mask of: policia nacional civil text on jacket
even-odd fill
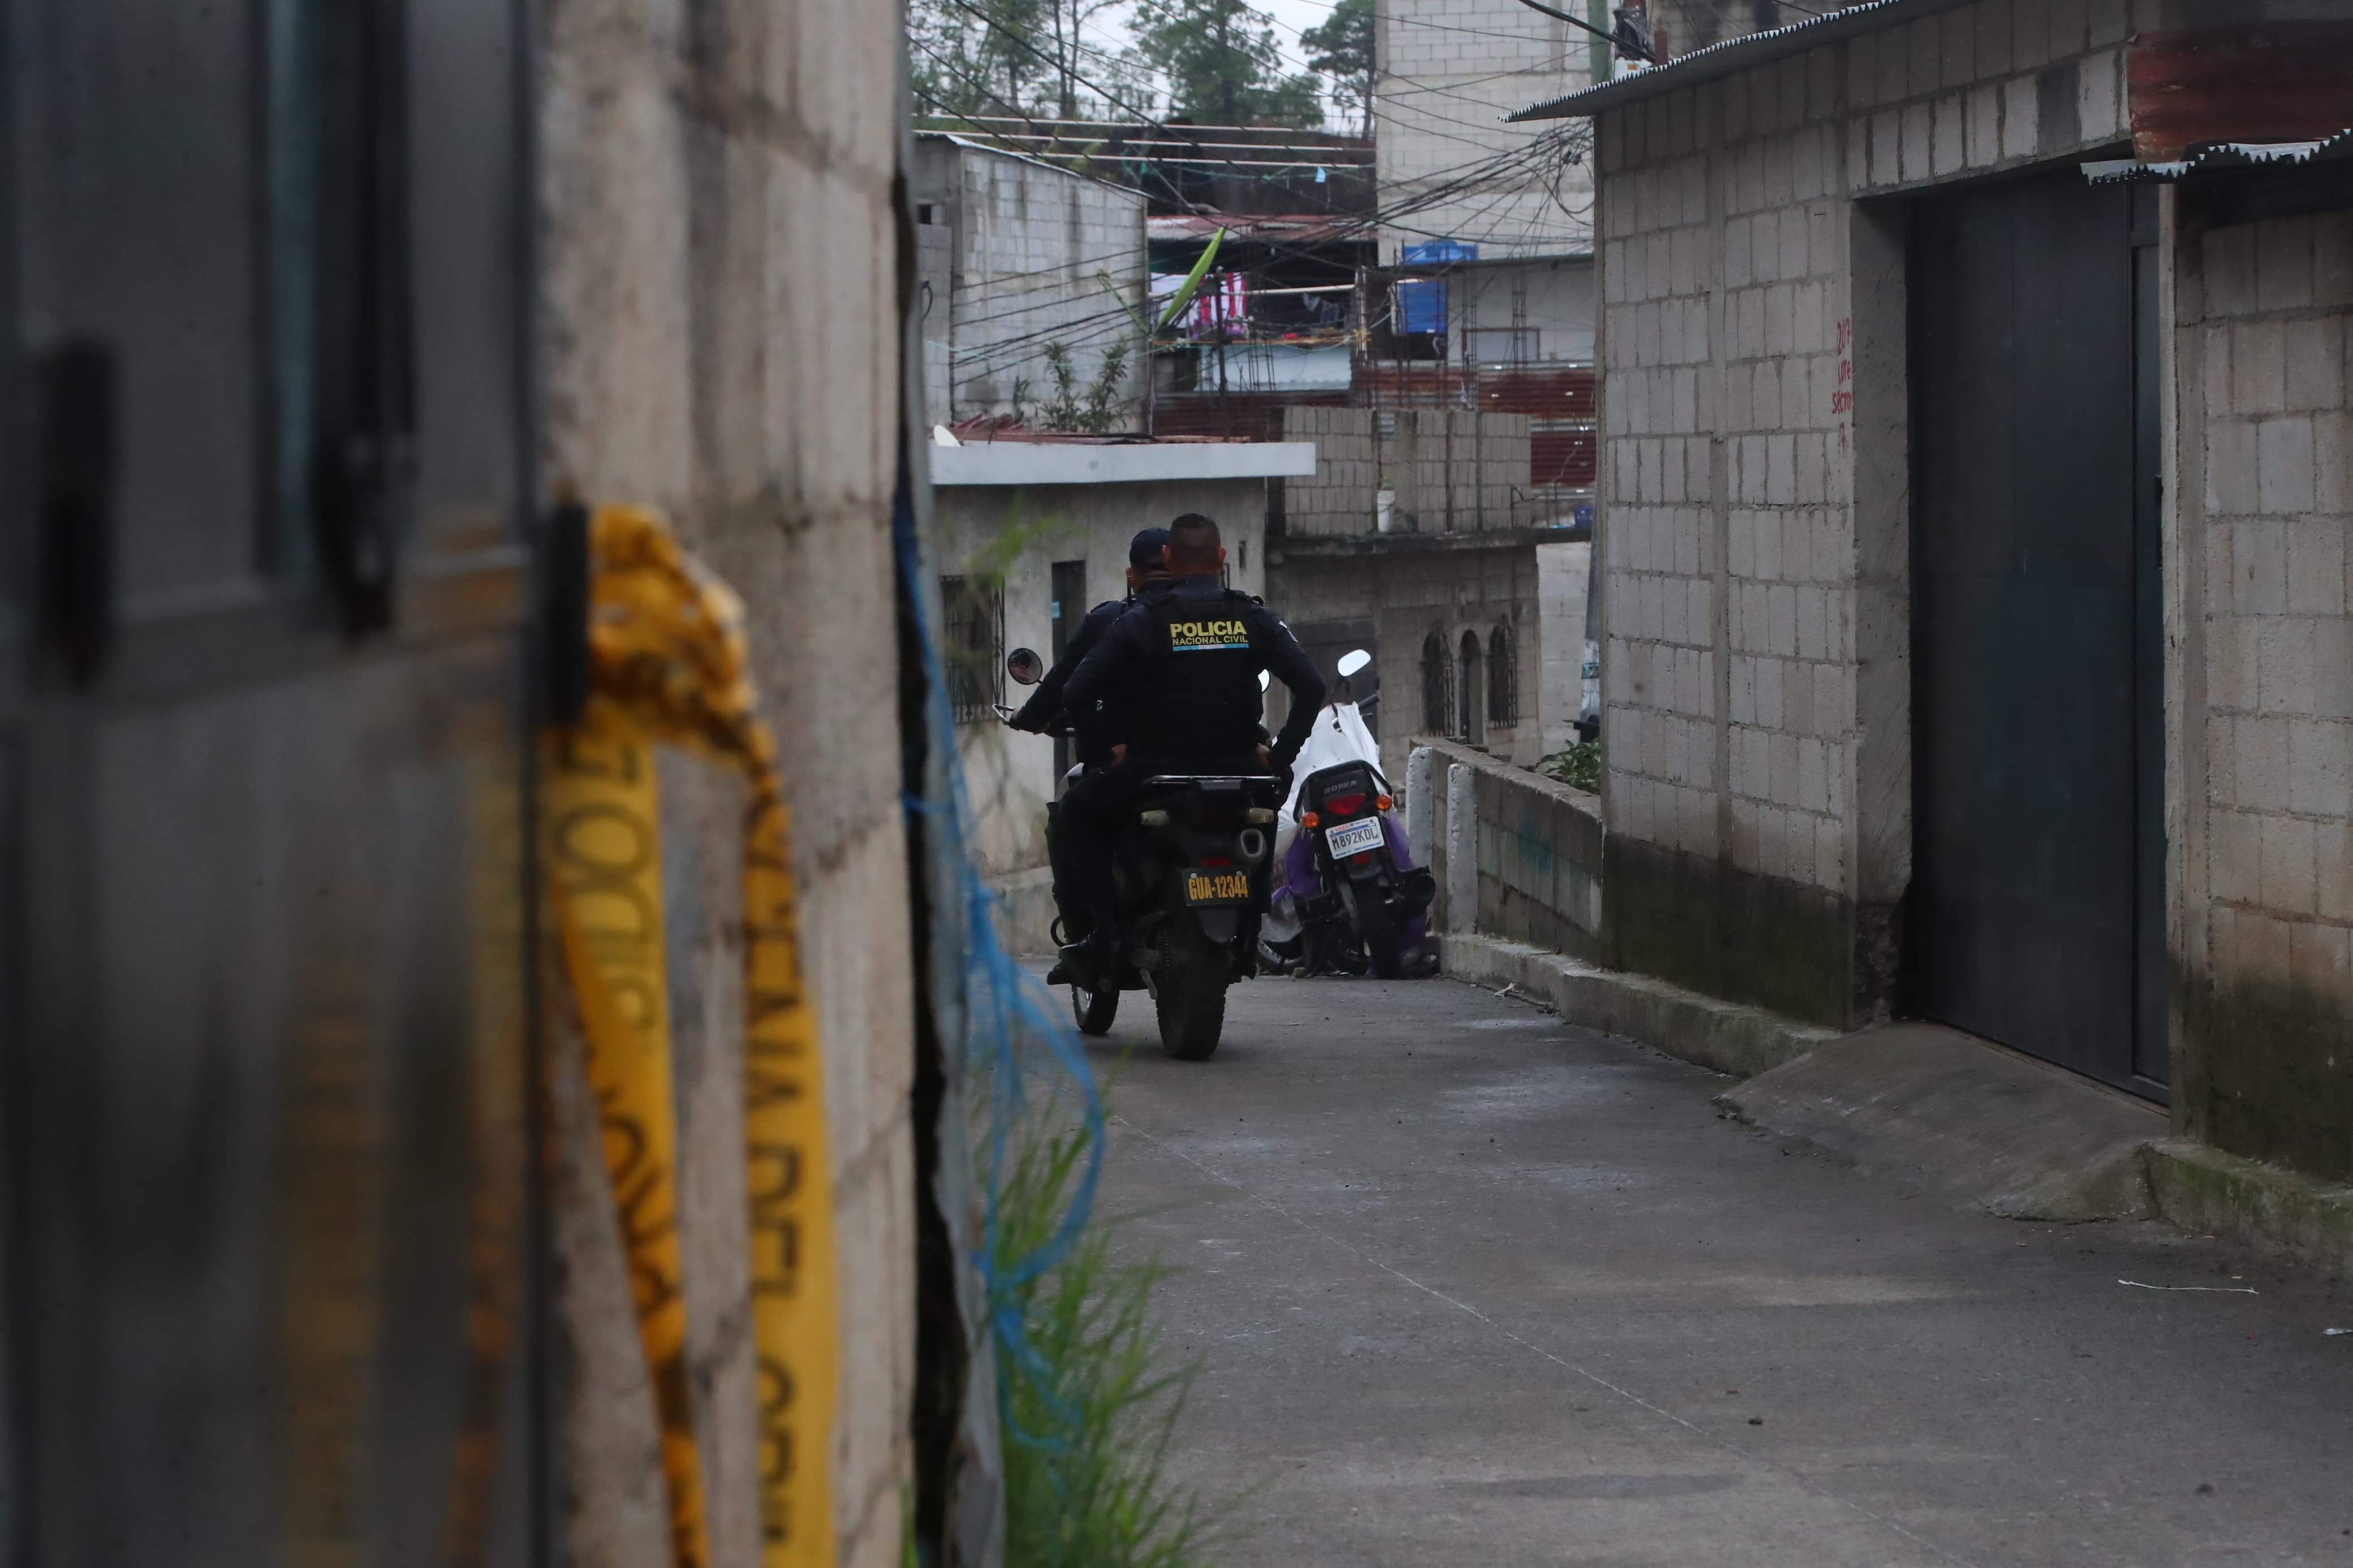
[[[1072,889],[1092,922],[1085,944],[1092,967],[1116,952],[1116,900],[1112,867],[1121,835],[1132,818],[1142,781],[1157,773],[1253,773],[1267,766],[1286,770],[1298,754],[1325,699],[1325,684],[1286,626],[1262,603],[1221,583],[1225,553],[1215,521],[1188,512],[1169,525],[1168,581],[1145,586],[1071,677],[1061,695],[1083,738],[1114,736],[1124,745],[1112,765],[1074,781],[1061,801],[1058,828],[1066,837]],[[1282,682],[1292,695],[1290,712],[1268,758],[1260,753],[1261,669]]]

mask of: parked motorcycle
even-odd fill
[[[1124,941],[1115,974],[1096,976],[1097,985],[1071,985],[1072,1014],[1082,1033],[1101,1036],[1112,1027],[1122,991],[1146,990],[1153,998],[1164,1052],[1177,1060],[1206,1061],[1220,1043],[1228,985],[1257,974],[1258,937],[1272,858],[1272,832],[1284,786],[1274,775],[1170,774],[1147,777],[1138,798],[1135,829],[1120,846],[1113,868]],[[1008,655],[1008,673],[1023,684],[1035,683],[1041,662],[1026,647]]]
[[[1420,953],[1414,929],[1435,900],[1435,882],[1428,869],[1402,865],[1389,816],[1394,805],[1386,780],[1367,763],[1353,762],[1320,770],[1304,779],[1298,824],[1314,874],[1314,890],[1299,899],[1304,939],[1316,955],[1339,955],[1341,967],[1352,947],[1377,978],[1397,978],[1408,972]]]
[[[1301,759],[1303,776],[1283,813],[1282,876],[1273,899],[1281,919],[1270,918],[1270,957],[1303,973],[1371,973],[1383,979],[1431,972],[1424,917],[1436,896],[1430,872],[1413,864],[1388,782],[1377,768],[1377,748],[1354,703],[1346,700],[1346,681],[1370,666],[1370,654],[1358,648],[1338,661],[1342,696],[1319,719]]]

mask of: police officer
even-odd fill
[[[1010,727],[1037,733],[1048,733],[1065,714],[1063,693],[1068,679],[1120,616],[1135,604],[1139,594],[1167,581],[1166,552],[1169,530],[1153,526],[1138,531],[1132,540],[1126,576],[1129,595],[1095,605],[1066,641],[1062,653],[1023,707],[1007,721]],[[1082,940],[1091,925],[1086,905],[1076,895],[1070,837],[1062,825],[1060,800],[1048,803],[1047,847],[1053,875],[1053,895],[1064,936],[1072,941]],[[1108,743],[1099,726],[1090,725],[1077,738],[1074,752],[1082,764],[1097,765],[1108,762]]]
[[[1008,721],[1010,727],[1036,733],[1048,733],[1063,713],[1063,689],[1072,674],[1119,616],[1137,602],[1137,595],[1146,583],[1165,581],[1167,574],[1166,557],[1170,531],[1157,526],[1140,530],[1132,540],[1126,576],[1129,593],[1124,599],[1105,601],[1090,610],[1066,642],[1064,649],[1023,707]],[[1082,763],[1101,760],[1081,753]]]
[[[1169,582],[1148,588],[1112,626],[1061,690],[1063,702],[1086,732],[1116,737],[1111,767],[1076,781],[1063,797],[1060,819],[1073,889],[1092,918],[1092,930],[1075,971],[1069,953],[1052,979],[1100,977],[1115,956],[1116,900],[1111,866],[1143,780],[1161,772],[1240,773],[1290,768],[1324,701],[1324,683],[1287,627],[1265,605],[1221,583],[1225,553],[1215,521],[1189,512],[1170,523],[1166,554]],[[1259,671],[1263,668],[1285,685],[1292,696],[1289,717],[1271,748],[1261,743]]]

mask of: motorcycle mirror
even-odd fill
[[[1259,688],[1262,694],[1268,691],[1271,687],[1271,674],[1268,670],[1262,669],[1258,674],[1258,682]]]
[[[1042,678],[1044,666],[1041,657],[1034,650],[1025,647],[1013,649],[1007,657],[1007,672],[1015,682],[1026,686],[1038,684]]]
[[[1358,648],[1343,655],[1337,662],[1336,669],[1339,676],[1344,679],[1350,678],[1361,672],[1372,663],[1372,657],[1367,650]]]

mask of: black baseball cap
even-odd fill
[[[1150,527],[1138,531],[1132,540],[1129,555],[1131,565],[1140,569],[1164,565],[1164,553],[1170,542],[1170,531],[1165,527]]]

